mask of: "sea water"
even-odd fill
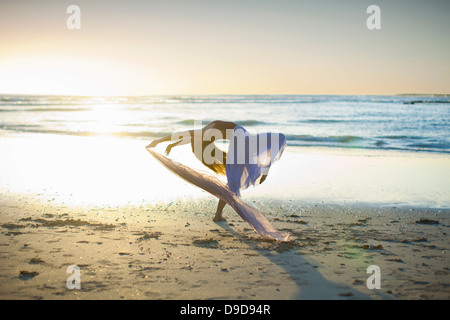
[[[450,153],[450,95],[353,96],[327,95],[235,95],[100,97],[60,96],[2,95],[0,99],[0,135],[8,135],[16,133],[44,133],[65,135],[126,137],[150,141],[178,130],[192,129],[198,122],[204,125],[213,120],[233,121],[255,133],[268,131],[281,132],[287,136],[288,146],[311,147],[309,146],[400,150],[423,152]]]

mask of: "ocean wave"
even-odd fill
[[[196,122],[201,122],[203,125],[210,122],[211,121],[207,121],[195,119],[187,119],[185,120],[181,120],[176,122],[176,124],[190,126],[194,126]]]
[[[112,132],[110,131],[77,131],[75,130],[71,131],[67,130],[47,129],[42,127],[38,125],[0,125],[0,130],[19,132],[25,133],[48,134],[64,135],[81,136],[110,136],[119,137],[126,138],[124,137],[137,138],[157,138],[165,136],[171,134],[170,132],[164,132],[142,131],[137,132],[127,131]]]
[[[450,103],[450,100],[414,100],[412,101],[404,101],[403,104],[429,104],[446,103]]]
[[[89,111],[92,109],[90,108],[33,108],[26,111],[37,112],[72,112],[85,111]]]
[[[270,124],[270,123],[262,121],[254,120],[244,120],[242,121],[235,121],[236,124],[242,126],[251,126],[262,125],[266,125]]]
[[[322,123],[326,124],[335,123],[357,122],[359,120],[351,119],[304,119],[300,120],[291,120],[287,122],[294,123]]]
[[[270,124],[270,123],[262,121],[256,120],[244,120],[240,121],[234,121],[237,125],[244,126],[250,126],[265,125]],[[201,120],[187,119],[185,120],[177,121],[176,124],[187,125],[193,126],[196,122],[201,122],[203,126],[204,125],[205,125],[212,121],[213,120]]]
[[[408,147],[413,149],[424,150],[430,150],[432,151],[437,149],[438,150],[445,150],[449,151],[450,149],[450,145],[445,143],[434,142],[431,142],[427,143],[417,143],[409,144]]]
[[[301,121],[303,120],[301,120],[297,122],[314,123],[336,123],[351,122],[350,120],[346,120],[328,119],[309,119]],[[353,119],[352,123],[354,121]]]
[[[348,135],[336,136],[322,136],[286,134],[289,146],[308,147],[327,147],[350,148],[373,149],[393,150],[450,153],[450,144],[443,141],[424,141],[427,139],[416,137],[416,141],[409,136],[389,136],[395,139],[388,139],[386,135],[384,139]],[[38,134],[49,134],[79,136],[85,137],[98,136],[105,136],[121,138],[131,138],[151,141],[151,140],[171,134],[171,131],[116,131],[62,130],[47,128],[43,126],[30,124],[25,124],[21,125],[0,125],[0,130],[8,132],[14,132]]]
[[[424,137],[418,136],[399,135],[398,135],[388,135],[384,136],[377,136],[376,138],[382,139],[395,140],[417,140],[424,139]]]
[[[9,108],[5,109],[0,109],[0,112],[72,112],[85,111],[89,111],[92,109],[90,108]]]
[[[353,143],[355,142],[364,140],[364,138],[356,136],[347,135],[341,136],[322,136],[300,135],[287,135],[286,137],[289,142],[289,140],[298,141],[310,142],[329,143]]]

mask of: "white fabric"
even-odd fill
[[[251,134],[242,127],[237,125],[234,129],[231,139],[226,161],[226,172],[229,189],[240,197],[240,190],[246,189],[251,185],[255,186],[259,184],[263,175],[267,175],[272,164],[280,158],[286,146],[286,138],[284,134],[280,133],[273,133]]]
[[[193,169],[168,158],[151,149],[147,148],[150,154],[168,169],[186,181],[201,188],[224,201],[229,205],[246,221],[252,226],[255,231],[259,233],[263,237],[273,239],[280,241],[289,241],[289,234],[284,232],[278,232],[262,214],[256,209],[244,203],[240,197],[236,193],[231,191],[229,187],[217,177],[207,172]],[[243,172],[250,172],[249,176],[254,177],[256,176],[252,170],[248,171],[244,168]]]

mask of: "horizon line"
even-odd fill
[[[196,94],[142,94],[120,95],[95,95],[73,94],[53,94],[41,93],[37,94],[33,93],[0,93],[1,96],[55,96],[88,97],[146,97],[153,96],[157,97],[159,96],[163,97],[174,96],[450,96],[450,93],[406,93],[384,94],[330,94],[322,93],[324,94],[313,93],[309,94],[305,93],[270,93],[266,94],[260,93],[247,93],[243,94],[235,93],[222,94],[218,93],[213,94],[209,93],[205,94],[200,93]]]

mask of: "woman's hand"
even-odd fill
[[[148,148],[152,148],[156,147],[156,145],[160,142],[159,139],[155,140],[145,147]]]
[[[167,157],[170,153],[172,148],[176,146],[181,144],[183,140],[180,140],[174,143],[170,144],[167,146],[165,152]]]
[[[172,147],[176,145],[177,144],[169,144],[166,148],[165,153],[167,157],[170,153],[172,148]]]

